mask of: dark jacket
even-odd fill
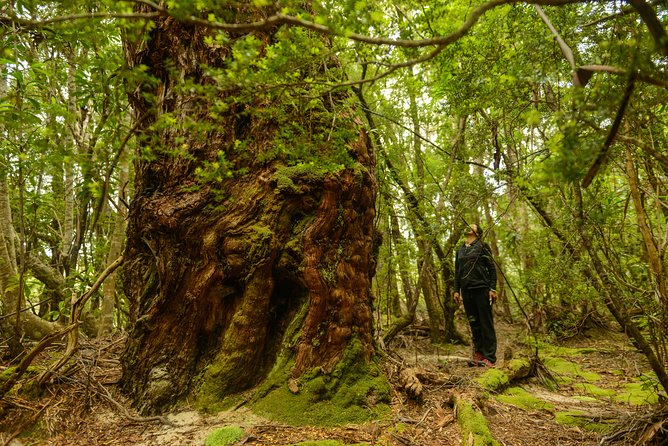
[[[483,288],[496,289],[496,271],[490,248],[488,244],[476,239],[470,246],[462,245],[456,254],[455,265],[455,291],[459,292],[462,289],[472,289]]]

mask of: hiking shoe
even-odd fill
[[[479,366],[484,367],[494,367],[495,365],[495,364],[486,358],[483,358],[482,360],[478,362]]]
[[[484,358],[484,356],[479,351],[475,351],[473,355],[473,361],[478,362],[482,361]]]

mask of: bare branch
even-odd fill
[[[554,36],[562,52],[573,70],[576,70],[576,65],[573,52],[571,49],[562,38],[540,6],[534,3],[534,7],[543,21],[547,26],[550,30]]]
[[[578,68],[582,70],[594,72],[604,72],[617,75],[628,76],[631,74],[627,71],[621,68],[612,66],[604,65],[583,65]],[[637,81],[639,81],[661,87],[668,88],[668,81],[661,79],[652,77],[641,73],[637,73],[636,76]]]

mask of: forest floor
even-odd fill
[[[83,341],[75,367],[44,395],[35,400],[12,393],[0,402],[0,445],[103,446],[204,445],[206,437],[218,427],[240,426],[246,434],[235,444],[256,445],[289,445],[320,440],[337,440],[319,444],[410,445],[458,445],[489,444],[473,437],[480,431],[474,426],[468,434],[458,401],[469,401],[476,413],[484,415],[491,436],[499,445],[528,446],[571,445],[595,445],[621,426],[646,426],[658,397],[646,360],[621,333],[599,328],[584,336],[579,336],[557,346],[541,344],[539,350],[544,378],[532,377],[510,382],[496,391],[487,390],[484,383],[489,369],[468,366],[469,346],[434,345],[420,334],[399,336],[382,362],[393,389],[392,413],[385,419],[364,424],[331,428],[287,426],[258,417],[245,407],[210,417],[185,408],[154,421],[143,419],[136,414],[114,384],[120,376],[119,358],[124,337]],[[521,327],[497,322],[500,357],[496,369],[503,371],[511,359],[528,355],[526,332]],[[408,396],[404,379],[406,371],[419,378],[422,389],[418,398]],[[629,444],[630,440],[620,439],[618,444]],[[545,380],[549,374],[554,380]]]

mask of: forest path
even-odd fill
[[[657,392],[652,387],[652,375],[642,355],[632,348],[622,334],[604,329],[598,329],[588,337],[579,337],[557,346],[545,344],[539,346],[539,357],[555,381],[551,382],[534,377],[511,383],[498,392],[486,389],[482,383],[489,382],[490,369],[467,366],[468,346],[433,345],[418,333],[400,336],[383,361],[385,371],[393,386],[392,414],[386,419],[365,424],[332,428],[287,426],[260,418],[244,407],[209,417],[188,409],[168,416],[169,424],[133,420],[128,402],[111,383],[121,374],[118,358],[122,344],[117,340],[97,340],[84,345],[80,353],[80,372],[65,381],[60,389],[37,402],[13,397],[8,404],[26,408],[28,415],[42,409],[39,431],[51,433],[49,439],[41,440],[25,431],[8,445],[15,446],[42,445],[64,446],[151,445],[183,446],[202,445],[213,429],[225,426],[241,426],[246,434],[238,444],[253,445],[291,445],[306,441],[326,440],[339,441],[322,444],[413,445],[419,446],[473,444],[474,434],[464,434],[460,411],[462,401],[472,404],[474,411],[483,415],[493,438],[501,445],[526,446],[567,445],[596,445],[615,422],[625,419],[641,419],[651,408],[644,403],[657,401]],[[527,338],[521,327],[497,323],[500,357],[496,370],[504,370],[512,359],[528,355]],[[405,387],[406,374],[418,377],[423,387],[419,398],[409,396]],[[0,423],[0,445],[5,443],[11,430],[2,431],[9,422],[9,418]],[[97,354],[94,369],[86,365],[86,358]],[[103,384],[115,404],[99,390]]]

